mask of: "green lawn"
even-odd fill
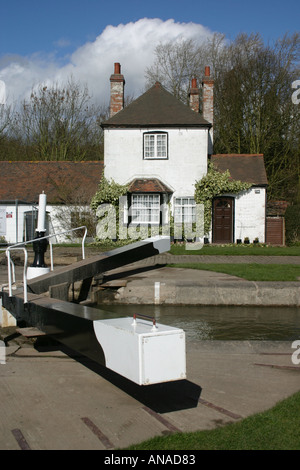
[[[300,276],[300,265],[276,264],[246,264],[242,263],[238,264],[226,263],[228,264],[210,263],[182,263],[178,264],[169,264],[168,267],[179,268],[194,269],[210,271],[228,274],[252,281],[297,281]]]
[[[170,253],[176,255],[192,255],[196,254],[203,255],[220,255],[243,256],[247,255],[252,256],[300,256],[300,246],[269,246],[261,244],[255,245],[254,244],[246,245],[242,244],[238,245],[210,245],[212,244],[205,245],[199,250],[186,250],[185,244],[175,243],[171,245]],[[103,240],[102,242],[87,244],[86,247],[92,250],[98,251],[108,251],[134,242],[135,241],[123,240],[116,242],[109,240]],[[68,243],[55,245],[53,246],[59,248],[77,247],[81,247],[81,244]]]
[[[300,391],[287,399],[280,402],[273,408],[262,413],[253,415],[238,422],[219,427],[213,430],[188,433],[178,433],[162,437],[160,436],[130,447],[129,450],[300,450],[300,434],[299,427],[300,405]]]
[[[277,246],[258,245],[243,245],[245,244],[237,245],[204,245],[202,249],[198,250],[186,250],[185,245],[183,244],[175,244],[177,243],[171,245],[170,253],[176,255],[193,255],[197,254],[202,255],[215,255],[246,256],[300,256],[300,246],[281,247]]]

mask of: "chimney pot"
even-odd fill
[[[114,63],[114,74],[110,78],[111,87],[110,102],[110,117],[111,117],[120,111],[124,108],[124,91],[125,81],[123,75],[121,75],[121,67],[120,63]]]
[[[193,78],[191,82],[191,87],[189,96],[189,100],[190,108],[195,112],[199,113],[199,90],[197,84],[197,79],[195,78]]]
[[[120,63],[115,63],[114,66],[114,74],[120,74],[121,72],[121,67]]]
[[[210,77],[210,68],[211,67],[207,66],[205,68],[205,75],[206,77]]]

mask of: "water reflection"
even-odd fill
[[[140,313],[145,315],[154,316],[158,322],[168,325],[184,329],[187,339],[192,341],[199,340],[269,340],[292,341],[300,338],[300,308],[258,307],[198,306],[166,306],[162,305],[158,306],[148,305],[102,305],[100,309],[112,312],[112,316],[131,316],[135,313]]]

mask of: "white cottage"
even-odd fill
[[[248,191],[235,195],[223,195],[213,201],[212,229],[208,239],[215,243],[231,243],[247,237],[251,240],[257,238],[261,242],[265,242],[266,196],[267,179],[262,155],[213,155],[213,80],[210,76],[210,68],[206,67],[202,87],[202,115],[199,111],[199,93],[196,80],[192,80],[190,96],[190,106],[186,106],[170,93],[158,82],[124,109],[124,92],[125,80],[121,72],[120,64],[116,63],[114,73],[110,78],[111,87],[110,118],[102,124],[104,131],[104,175],[108,180],[113,179],[116,183],[129,185],[128,201],[129,215],[126,222],[132,224],[163,224],[168,222],[162,208],[163,203],[170,203],[175,223],[195,221],[194,184],[206,174],[208,161],[210,158],[221,171],[229,170],[232,177],[252,184],[252,188]]]

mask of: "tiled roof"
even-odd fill
[[[47,196],[47,203],[66,203],[89,204],[92,196],[96,193],[103,171],[103,161],[67,162],[48,162],[4,161],[0,161],[0,201],[13,201],[17,199],[24,202],[37,203],[40,195],[44,191]]]
[[[170,93],[157,81],[156,84],[129,105],[102,124],[103,127],[180,127],[209,127],[212,125],[202,117],[202,115],[191,110],[190,107],[185,105]]]
[[[138,179],[135,179],[130,183],[128,191],[131,192],[143,192],[168,193],[172,193],[173,191],[165,185],[158,179],[136,178]]]
[[[211,156],[211,160],[215,167],[222,172],[228,169],[232,178],[232,179],[250,183],[259,186],[264,186],[268,184],[268,182],[264,164],[264,158],[262,154],[218,154]]]

